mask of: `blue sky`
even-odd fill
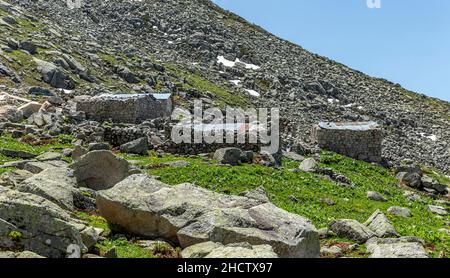
[[[381,0],[381,9],[368,9],[367,0],[212,0],[222,7],[233,12],[262,27],[278,36],[296,43],[313,52],[330,58],[375,77],[381,77],[400,84],[407,89],[450,101],[450,0]]]

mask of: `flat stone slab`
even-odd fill
[[[407,237],[403,237],[401,238],[389,238],[385,239],[375,238],[370,239],[366,244],[366,247],[369,253],[371,253],[370,258],[429,258],[428,254],[423,246],[424,242],[421,238]]]

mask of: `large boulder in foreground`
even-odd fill
[[[115,156],[111,151],[101,150],[90,152],[78,159],[79,160],[70,166],[74,170],[74,174],[79,186],[90,188],[96,190],[102,190],[110,188],[127,177],[129,170],[129,163],[124,159]]]
[[[243,197],[223,195],[189,184],[183,184],[176,186],[169,186],[146,175],[132,175],[110,189],[98,192],[96,203],[100,213],[111,223],[119,225],[129,233],[142,236],[166,239],[185,248],[200,243],[211,241],[227,245],[233,243],[242,243],[246,242],[252,245],[270,245],[278,256],[303,258],[310,257],[318,257],[320,249],[317,231],[308,219],[285,211],[269,203]]]
[[[82,250],[84,249],[80,232],[85,229],[85,225],[73,221],[68,213],[55,204],[37,195],[11,190],[4,188],[0,188],[0,249],[10,249],[15,250],[22,249],[34,252],[42,256],[54,258],[61,258],[65,257],[69,246],[76,245]]]

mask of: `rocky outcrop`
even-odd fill
[[[34,58],[34,60],[37,65],[37,70],[41,73],[43,81],[56,88],[69,89],[75,89],[75,84],[71,77],[67,74],[62,69],[51,63]]]
[[[40,196],[57,204],[64,209],[73,210],[74,208],[73,196],[76,190],[77,184],[75,179],[72,175],[71,170],[66,167],[59,167],[61,168],[52,167],[41,172],[27,179],[18,185],[17,185],[16,189],[23,192],[30,193]]]
[[[223,195],[206,190],[190,184],[183,184],[172,187],[144,175],[133,175],[108,190],[98,192],[97,199],[97,206],[101,215],[107,219],[110,223],[117,224],[130,233],[150,237],[161,237],[180,245],[184,248],[200,243],[210,241],[226,244],[246,242],[253,245],[269,244],[280,257],[297,257],[302,258],[319,256],[319,244],[317,232],[309,220],[282,210],[270,203],[262,203],[258,200],[241,197]]]
[[[74,245],[83,250],[84,248],[80,233],[85,227],[85,225],[73,221],[69,214],[55,204],[39,196],[8,189],[0,187],[0,248],[13,249],[19,248],[31,251],[45,257],[60,258],[65,257],[69,246]]]

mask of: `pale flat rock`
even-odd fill
[[[278,258],[277,254],[275,253],[270,245],[259,245],[253,246],[249,244],[233,244],[225,246],[219,243],[211,242],[204,242],[188,247],[182,251],[182,257],[185,258]]]
[[[35,159],[39,161],[45,161],[60,160],[62,158],[62,154],[54,152],[46,152],[36,157]]]
[[[403,237],[401,238],[389,238],[385,239],[373,238],[369,240],[366,244],[367,251],[371,254],[369,258],[428,258],[429,256],[423,246],[424,243],[422,239],[410,237]]]
[[[448,212],[445,208],[441,206],[429,205],[428,207],[428,211],[429,211],[435,214],[442,216],[444,216],[448,214]]]
[[[314,172],[317,170],[318,166],[318,165],[315,159],[313,158],[308,158],[301,162],[300,166],[299,164],[299,169],[305,172]]]
[[[40,161],[33,161],[25,163],[23,167],[23,169],[28,171],[34,174],[37,174],[47,169],[58,168],[67,168],[68,166],[69,165],[65,162],[61,160],[54,160],[52,161],[48,161],[44,162]]]
[[[411,211],[410,209],[396,206],[391,206],[393,207],[388,208],[387,212],[390,214],[401,217],[405,217],[407,218],[412,216]]]

